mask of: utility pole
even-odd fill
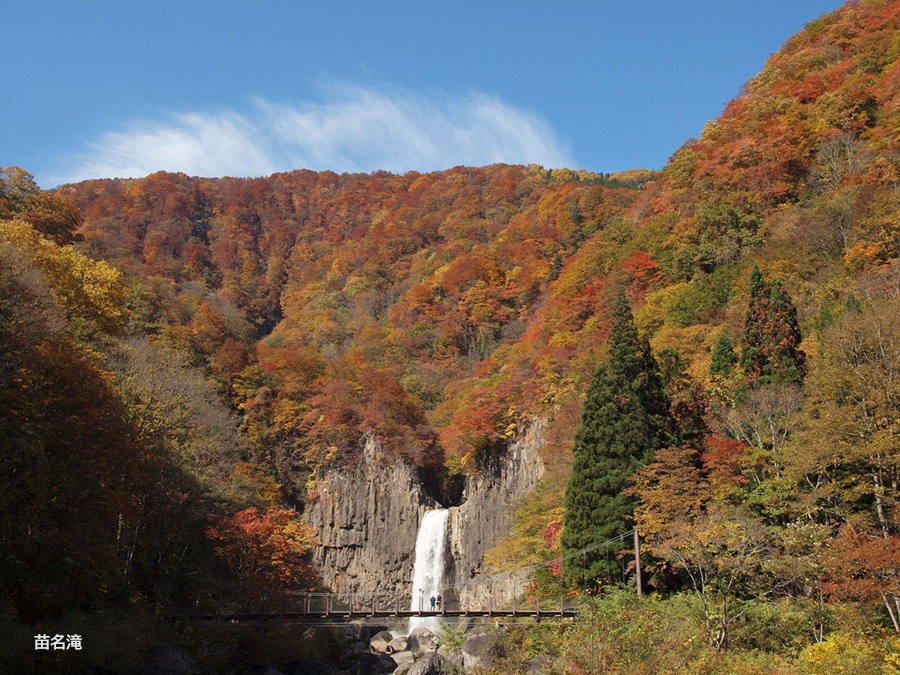
[[[596,672],[594,666],[594,627],[595,618],[592,611],[590,618],[589,632],[590,640],[590,671],[591,675],[595,675]]]
[[[633,532],[634,536],[634,548],[635,560],[636,580],[637,594],[640,598],[642,595],[642,584],[640,560],[639,539],[639,535],[636,527]]]

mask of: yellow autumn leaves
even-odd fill
[[[108,334],[119,334],[124,328],[128,319],[128,311],[125,306],[127,289],[121,272],[104,262],[93,260],[75,250],[72,246],[60,246],[43,237],[29,224],[20,220],[0,221],[0,246],[18,251],[32,267],[41,272],[54,297],[72,322],[83,327],[85,331],[92,332],[91,327]]]

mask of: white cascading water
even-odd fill
[[[415,612],[420,610],[431,611],[431,599],[443,594],[442,579],[445,566],[445,552],[447,536],[448,509],[435,509],[425,513],[418,532],[416,544],[410,609]],[[440,628],[440,620],[436,617],[414,617],[410,619],[409,631],[421,626],[435,632]]]

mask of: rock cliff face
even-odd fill
[[[490,465],[483,467],[467,480],[462,505],[450,509],[449,528],[451,559],[448,579],[455,587],[454,598],[464,606],[486,606],[492,599],[499,606],[510,603],[518,587],[520,593],[524,588],[523,582],[527,575],[506,575],[494,579],[488,584],[481,579],[483,555],[511,531],[515,511],[520,501],[536,488],[544,470],[539,451],[542,445],[543,420],[531,424],[519,438]]]
[[[349,472],[333,471],[327,473],[318,483],[319,497],[307,508],[306,517],[309,523],[318,529],[321,544],[315,551],[314,562],[326,586],[340,593],[395,593],[399,589],[408,589],[411,579],[416,538],[422,516],[426,510],[435,506],[433,500],[423,494],[413,469],[400,462],[387,464],[378,442],[370,437],[366,442],[361,463],[357,469]]]
[[[440,506],[424,493],[413,469],[400,462],[387,464],[378,442],[368,439],[360,466],[352,471],[333,471],[326,474],[318,483],[319,498],[307,508],[307,521],[318,529],[321,543],[313,559],[326,586],[343,593],[396,593],[409,598],[417,534],[425,510]],[[446,599],[451,602],[487,604],[492,597],[498,605],[510,602],[519,580],[509,575],[488,585],[480,583],[482,556],[509,532],[518,503],[534,489],[544,471],[539,453],[544,422],[535,422],[509,447],[467,480],[461,505],[450,509],[448,532],[450,556],[444,578],[446,583],[454,587]]]

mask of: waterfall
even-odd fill
[[[442,587],[443,575],[445,567],[445,553],[447,538],[448,509],[435,509],[425,513],[419,529],[416,544],[410,610],[415,611],[422,610],[429,611],[431,607],[430,598],[445,595]],[[437,617],[419,618],[410,618],[409,631],[420,626],[435,632],[440,628],[440,621]]]

